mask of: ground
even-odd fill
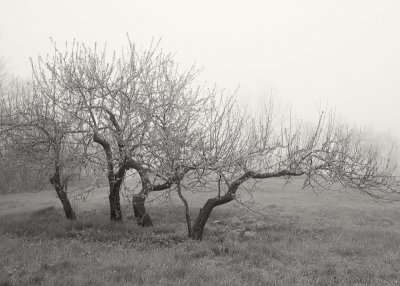
[[[104,189],[97,190],[84,201],[71,199],[79,219],[73,223],[65,219],[59,202],[52,191],[32,193],[0,195],[0,285],[263,285],[400,285],[400,210],[398,204],[379,204],[359,194],[349,193],[322,192],[318,196],[309,190],[301,190],[301,180],[296,180],[284,188],[280,179],[273,179],[261,183],[253,198],[256,203],[251,208],[257,211],[253,212],[235,202],[215,210],[206,227],[203,242],[187,240],[183,209],[175,199],[154,200],[147,205],[156,227],[145,229],[136,226],[128,203],[124,202],[124,223],[115,224],[108,221],[107,194]],[[192,206],[192,217],[196,215],[207,194],[192,194],[188,191],[187,196]],[[241,201],[247,201],[250,197],[242,194]]]

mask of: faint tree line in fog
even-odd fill
[[[194,66],[182,71],[172,56],[163,52],[157,43],[153,43],[146,49],[140,50],[130,40],[122,54],[107,54],[106,50],[76,42],[60,50],[53,41],[53,55],[32,60],[33,77],[30,83],[17,83],[7,88],[2,84],[0,108],[1,116],[0,126],[2,165],[3,171],[24,174],[23,168],[49,181],[54,188],[63,206],[67,219],[77,219],[68,198],[68,182],[75,170],[84,170],[88,174],[108,182],[110,220],[123,221],[120,201],[121,189],[128,172],[132,172],[140,182],[140,191],[133,194],[131,200],[134,214],[139,225],[152,226],[153,222],[146,208],[146,200],[153,192],[176,192],[184,205],[188,234],[193,239],[200,240],[209,217],[214,208],[237,199],[238,193],[250,189],[252,181],[280,177],[288,181],[295,176],[304,179],[304,187],[323,190],[349,189],[378,199],[396,200],[398,186],[396,164],[391,161],[391,154],[383,155],[375,145],[367,147],[360,132],[339,122],[331,112],[320,112],[312,124],[292,122],[290,115],[283,115],[279,122],[274,115],[272,102],[264,104],[263,112],[258,115],[251,114],[238,104],[236,98],[215,86],[209,87],[197,81],[199,70]],[[189,192],[200,192],[208,198],[194,220],[186,197]],[[203,189],[214,189],[212,195]]]

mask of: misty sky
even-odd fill
[[[320,107],[328,106],[336,108],[336,112],[349,123],[361,126],[369,126],[378,131],[392,130],[393,134],[400,138],[400,1],[338,1],[317,0],[312,1],[107,1],[5,0],[0,0],[0,57],[6,60],[8,70],[15,75],[30,77],[29,57],[44,55],[51,51],[50,37],[54,38],[59,46],[74,39],[89,44],[107,42],[109,49],[120,49],[127,44],[126,33],[139,46],[147,47],[152,38],[162,38],[161,47],[166,51],[174,53],[177,60],[185,67],[195,62],[200,67],[204,67],[203,79],[232,91],[240,85],[239,93],[252,105],[256,105],[272,94],[274,101],[283,106],[291,105],[293,111],[301,118],[308,118],[316,114]]]

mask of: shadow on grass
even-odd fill
[[[80,216],[80,219],[73,221],[67,220],[61,210],[56,209],[53,207],[48,207],[32,213],[27,213],[3,217],[1,224],[1,233],[13,235],[20,237],[43,238],[49,239],[56,238],[85,238],[91,240],[112,240],[119,237],[131,237],[137,229],[134,229],[131,224],[130,227],[126,224],[122,223],[115,223],[108,221],[104,215],[100,215],[95,212],[88,212]]]
[[[186,230],[185,220],[181,209],[177,208],[173,210],[163,207],[153,207],[152,214],[156,227],[144,228],[138,226],[132,216],[126,216],[124,222],[111,222],[103,212],[93,211],[80,212],[78,220],[72,221],[66,219],[61,209],[57,209],[53,207],[48,207],[31,213],[23,213],[3,217],[0,223],[1,228],[0,233],[21,237],[36,239],[75,239],[85,242],[118,243],[122,246],[130,247],[134,244],[142,248],[144,243],[154,246],[170,246],[188,240]],[[310,237],[318,237],[329,234],[326,229],[310,228],[300,228],[295,221],[285,220],[279,223],[266,223],[250,217],[243,212],[221,209],[214,212],[210,218],[205,230],[205,239],[220,243],[230,236],[232,230],[242,234],[247,231],[255,233],[263,238],[264,242],[272,243],[286,239],[288,235],[299,238]],[[240,235],[239,239],[246,240],[250,239]]]
[[[79,214],[78,220],[70,221],[66,219],[61,209],[57,209],[53,207],[49,207],[30,213],[24,213],[16,215],[11,215],[3,217],[0,223],[0,233],[17,237],[23,237],[34,240],[63,239],[69,240],[74,239],[89,243],[94,242],[146,250],[150,248],[159,247],[169,247],[187,240],[187,236],[184,224],[177,219],[179,213],[170,213],[167,222],[162,210],[156,210],[154,218],[157,226],[150,228],[143,228],[137,225],[133,218],[127,219],[123,222],[111,222],[108,217],[100,212],[92,211]]]

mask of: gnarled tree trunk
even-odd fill
[[[50,181],[54,187],[56,191],[57,195],[61,202],[67,219],[74,220],[77,218],[68,198],[67,193],[65,189],[61,179],[61,175],[59,170],[56,170],[56,171],[51,179],[50,177]]]
[[[138,225],[140,225],[144,227],[148,227],[153,226],[152,220],[151,219],[145,208],[145,202],[146,196],[140,193],[133,195],[133,198],[132,203],[133,207],[134,215],[137,221]]]
[[[201,240],[203,235],[204,228],[212,211],[215,207],[229,202],[233,200],[233,196],[226,195],[225,196],[214,198],[208,200],[200,211],[193,226],[191,233],[191,238],[195,240]]]

